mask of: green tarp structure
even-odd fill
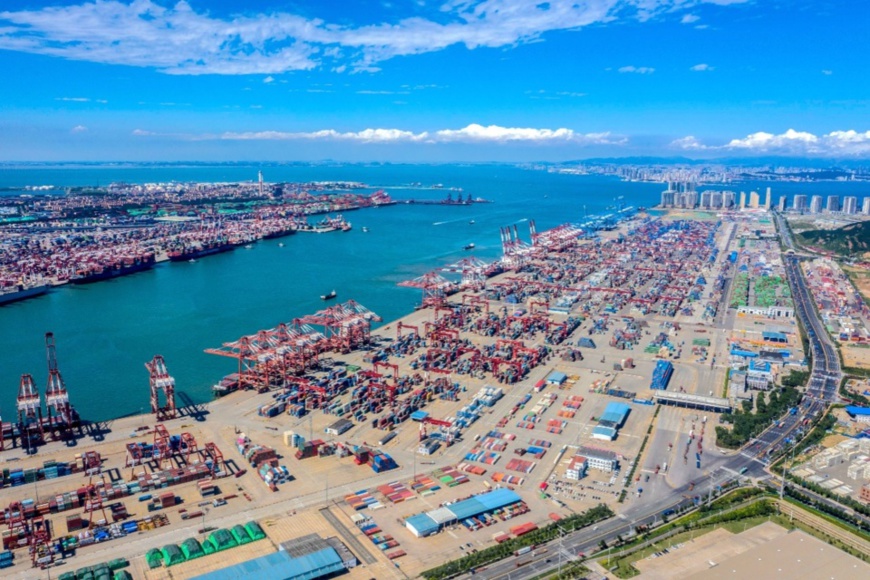
[[[58,580],[76,580],[75,572],[65,572],[58,577]]]
[[[231,530],[232,534],[236,540],[239,545],[250,543],[252,540],[247,530],[244,526],[240,525],[235,525]]]
[[[230,532],[225,529],[218,529],[210,534],[209,539],[218,552],[235,547],[239,544],[238,543]]]
[[[215,547],[211,542],[211,541],[206,538],[206,539],[202,541],[201,545],[203,549],[205,555],[213,554],[217,551]]]
[[[129,561],[124,558],[120,558],[111,560],[107,564],[112,571],[116,571],[123,568],[129,566]]]
[[[155,547],[147,552],[145,558],[148,565],[150,569],[156,568],[162,565],[163,560],[163,556],[160,550]]]
[[[164,565],[168,567],[177,564],[185,562],[185,556],[179,547],[174,544],[169,544],[164,546],[161,551],[163,555]]]
[[[192,560],[204,556],[205,553],[199,541],[194,538],[188,538],[180,546],[186,560]]]
[[[253,540],[259,540],[265,538],[266,536],[259,524],[253,521],[251,521],[247,523],[246,522],[245,526],[249,534]]]
[[[131,573],[125,570],[120,570],[115,572],[113,580],[133,580],[133,577]]]

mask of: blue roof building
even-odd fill
[[[291,557],[286,551],[280,551],[201,575],[192,577],[196,580],[240,580],[252,578],[267,578],[271,580],[314,580],[344,570],[345,566],[335,549],[330,547],[301,557]]]
[[[521,496],[510,490],[501,488],[424,513],[411,516],[405,520],[406,527],[417,537],[424,537],[439,531],[442,525],[450,521],[460,521],[494,511],[522,501]],[[445,517],[445,512],[449,512],[453,517]]]
[[[567,375],[565,373],[558,371],[552,371],[546,378],[546,383],[553,385],[560,385],[564,383],[567,379]]]
[[[856,406],[846,406],[845,409],[848,414],[854,419],[861,422],[870,422],[870,408],[866,407]]]
[[[617,428],[621,427],[623,424],[630,411],[630,407],[627,403],[611,402],[606,405],[604,413],[599,420],[614,423]]]

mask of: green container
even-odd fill
[[[201,545],[206,556],[207,555],[212,554],[216,552],[216,548],[207,537]]]
[[[131,573],[125,570],[120,570],[115,572],[113,580],[133,580],[133,577]]]
[[[76,577],[75,572],[66,572],[64,573],[63,573],[58,576],[58,580],[76,580]]]

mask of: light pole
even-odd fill
[[[202,511],[202,522],[203,536],[205,537],[207,533],[207,531],[205,527],[205,518],[209,510],[207,507],[204,507]]]

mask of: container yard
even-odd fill
[[[724,383],[725,369],[709,360],[727,361],[728,337],[707,332],[726,298],[716,281],[728,267],[735,224],[636,217],[593,237],[566,226],[538,233],[530,221],[531,244],[520,242],[516,231],[503,230],[504,260],[488,265],[473,259],[448,265],[402,285],[421,295],[421,309],[377,328],[378,314],[351,300],[235,338],[218,336],[208,353],[233,360],[234,373],[216,381],[216,398],[197,421],[177,403],[167,362],[156,356],[142,373],[152,397],[152,414],[115,420],[100,441],[80,434],[74,453],[52,437],[21,436],[41,424],[37,388],[23,390],[22,419],[7,428],[10,435],[2,457],[17,460],[2,480],[8,542],[16,555],[11,577],[26,577],[34,553],[55,561],[67,558],[78,567],[105,561],[104,551],[80,535],[91,534],[97,544],[135,530],[144,532],[118,546],[135,577],[157,578],[160,570],[188,570],[188,559],[207,564],[209,550],[227,542],[203,538],[253,519],[276,544],[309,533],[340,537],[366,569],[349,572],[367,578],[398,560],[406,574],[414,576],[466,542],[481,548],[503,536],[516,537],[556,517],[605,503],[616,507],[625,472],[637,461],[660,465],[642,496],[633,485],[627,501],[654,501],[657,485],[690,477],[697,464],[719,453],[702,439],[706,422],[685,406],[662,407],[646,454],[638,458],[641,443],[655,419],[654,392],[702,395]],[[263,542],[237,542],[226,564],[267,555]],[[562,476],[581,452],[588,466],[582,478],[569,482]],[[691,430],[692,446],[686,464],[667,445],[669,437],[683,445]],[[477,511],[464,508],[482,497],[510,497]],[[70,544],[79,541],[75,556],[56,547]],[[24,453],[33,440],[36,454]],[[452,505],[462,512],[447,518]]]

